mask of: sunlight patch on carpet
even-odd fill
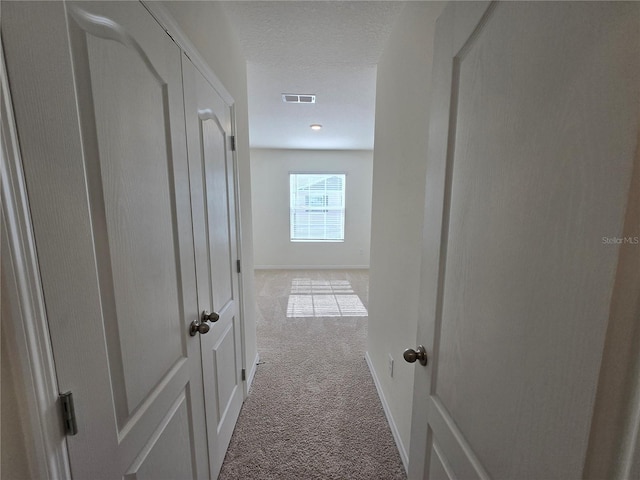
[[[354,290],[349,281],[345,280],[314,280],[307,278],[295,278],[292,279],[286,314],[287,318],[298,317],[339,317],[368,316],[368,311]]]

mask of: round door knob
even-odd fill
[[[205,334],[209,332],[210,328],[210,326],[206,323],[202,322],[198,319],[192,322],[190,326],[190,335],[195,337],[196,333]]]
[[[209,321],[213,323],[217,322],[219,319],[219,315],[215,312],[209,313],[208,311],[204,310],[201,315],[201,319],[202,323]]]
[[[426,350],[424,346],[420,345],[417,350],[411,349],[411,348],[404,351],[403,356],[406,361],[410,363],[414,363],[417,359],[423,366],[426,366],[428,362]]]

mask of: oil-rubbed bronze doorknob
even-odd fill
[[[212,322],[213,323],[217,322],[219,319],[219,315],[215,312],[209,313],[208,311],[204,310],[201,315],[201,322],[204,323],[208,321]]]
[[[191,323],[190,328],[190,335],[195,337],[196,333],[205,334],[209,332],[210,328],[210,327],[207,323],[203,322],[200,321],[200,319],[196,319]]]
[[[426,366],[428,362],[426,350],[424,346],[420,345],[417,350],[417,351],[410,348],[404,351],[403,356],[406,361],[410,363],[414,363],[417,359],[423,366]]]

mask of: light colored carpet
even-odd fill
[[[343,313],[362,315],[362,306],[368,303],[368,275],[366,271],[256,271],[256,285],[258,308],[258,344],[261,360],[248,398],[243,407],[220,474],[220,480],[248,480],[295,479],[386,480],[405,479],[406,475],[365,360],[367,316],[337,316]],[[333,316],[311,317],[314,306],[315,312]],[[287,312],[303,317],[287,317]]]

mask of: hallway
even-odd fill
[[[366,345],[368,290],[368,270],[257,270],[256,275],[256,289],[258,308],[257,336],[260,361],[250,394],[243,407],[220,476],[220,480],[241,478],[250,479],[405,479],[406,475],[364,357]]]
[[[0,56],[1,351],[3,374],[0,478],[177,480],[296,479],[640,479],[640,28],[640,2],[151,1],[2,1]]]

